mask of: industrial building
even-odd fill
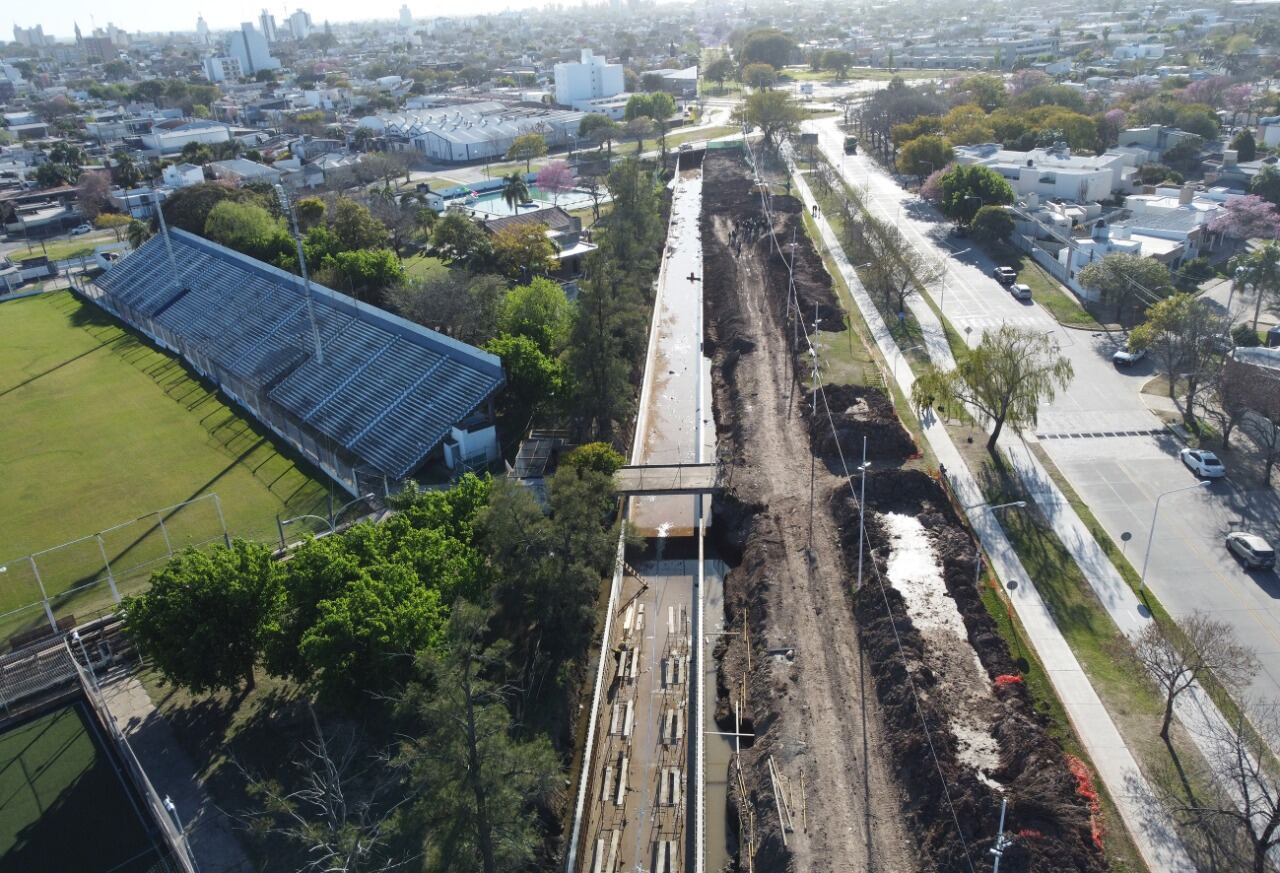
[[[460,162],[503,158],[516,138],[523,134],[533,132],[541,134],[550,146],[568,145],[576,135],[583,112],[508,105],[494,101],[450,105],[433,109],[364,117],[358,123],[381,134],[393,150],[414,151],[438,161]]]

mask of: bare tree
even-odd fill
[[[308,706],[315,738],[302,744],[303,753],[295,762],[298,787],[288,791],[276,781],[255,776],[236,763],[249,785],[249,792],[261,800],[263,807],[237,816],[254,831],[280,836],[305,850],[307,861],[298,869],[307,873],[380,873],[404,868],[414,857],[397,855],[390,847],[400,810],[414,799],[413,792],[405,790],[406,767],[389,752],[369,753],[354,731],[346,730],[335,736],[327,736],[313,709]]]
[[[1249,410],[1247,403],[1247,391],[1241,377],[1240,371],[1227,366],[1218,366],[1211,379],[1197,401],[1197,407],[1199,414],[1211,420],[1217,425],[1221,435],[1221,445],[1223,449],[1228,448],[1231,435],[1236,427],[1244,420]]]
[[[1154,679],[1165,698],[1165,708],[1160,735],[1167,745],[1176,700],[1185,691],[1211,674],[1224,684],[1235,686],[1244,684],[1257,672],[1258,666],[1253,651],[1238,643],[1229,625],[1197,611],[1178,625],[1182,639],[1174,641],[1154,620],[1145,627],[1134,643],[1136,657]]]
[[[1207,764],[1226,790],[1214,793],[1214,797],[1180,803],[1181,811],[1198,818],[1230,824],[1246,840],[1250,850],[1249,869],[1254,873],[1265,873],[1272,868],[1269,856],[1280,843],[1280,777],[1272,763],[1272,748],[1280,739],[1280,726],[1274,706],[1252,708],[1255,713],[1252,723],[1246,722],[1242,714],[1232,723],[1221,722],[1206,738],[1210,746]]]
[[[1240,426],[1259,450],[1265,462],[1265,467],[1262,477],[1263,483],[1269,484],[1272,470],[1280,456],[1280,423],[1272,413],[1264,414],[1250,409],[1241,419]]]

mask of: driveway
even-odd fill
[[[1064,329],[1039,304],[1016,301],[990,276],[995,264],[967,241],[948,238],[948,225],[934,209],[902,188],[866,155],[843,155],[843,135],[832,118],[807,122],[803,129],[819,133],[820,148],[854,188],[865,192],[868,207],[881,218],[892,222],[924,252],[947,262],[945,285],[930,290],[951,323],[975,346],[985,330],[1010,324],[1051,334],[1075,369],[1075,380],[1052,402],[1042,406],[1036,430],[1025,439],[1039,442],[1115,541],[1123,544],[1130,562],[1140,570],[1157,497],[1168,490],[1194,484],[1195,478],[1177,461],[1177,444],[1140,397],[1140,387],[1153,375],[1149,361],[1121,370],[1109,358],[1124,341],[1123,335]],[[1263,668],[1249,691],[1260,701],[1280,701],[1280,576],[1245,572],[1223,548],[1221,537],[1230,529],[1249,528],[1280,544],[1280,500],[1272,489],[1257,487],[1257,476],[1244,476],[1163,499],[1147,577],[1148,586],[1175,617],[1201,610],[1230,623],[1241,641],[1257,650]],[[1244,446],[1248,439],[1242,434],[1234,439]]]

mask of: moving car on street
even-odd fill
[[[1197,449],[1185,448],[1180,451],[1180,457],[1183,462],[1193,473],[1202,478],[1222,478],[1226,475],[1225,467],[1217,456],[1211,451]]]
[[[993,275],[1002,285],[1011,285],[1017,280],[1017,272],[1012,267],[1006,266],[998,266],[993,269]]]

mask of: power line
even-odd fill
[[[912,696],[915,710],[923,728],[933,763],[941,784],[945,801],[963,849],[967,867],[970,873],[976,873],[968,845],[951,797],[951,793],[940,763],[929,727],[922,708],[919,692],[916,688],[888,598],[884,579],[876,562],[871,560],[870,566],[878,584],[898,652],[903,664],[908,686]],[[815,377],[818,371],[817,351],[807,326],[801,324],[805,340],[813,354],[815,381],[831,431],[850,496],[859,510],[860,535],[865,534],[864,512],[858,497],[824,388]],[[781,257],[782,249],[778,242],[766,188],[749,141],[744,136],[744,143],[761,197],[762,206],[773,247]],[[788,263],[788,307],[795,306],[797,313],[799,308],[792,265]],[[810,413],[816,415],[816,406]]]

